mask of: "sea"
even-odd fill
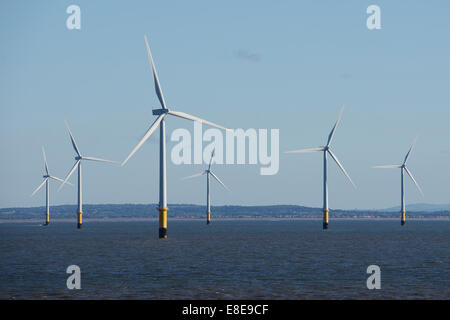
[[[398,220],[330,220],[329,230],[322,230],[322,221],[316,220],[214,220],[209,226],[202,220],[168,220],[168,239],[158,239],[158,221],[84,221],[82,230],[77,229],[75,220],[71,222],[52,221],[48,227],[36,222],[0,223],[0,299],[259,299],[370,299],[450,299],[450,220],[408,220],[403,228]],[[72,273],[67,273],[68,266],[79,266],[80,289],[68,289],[67,282]],[[374,275],[367,268],[374,265],[379,267],[380,289],[369,289],[367,285],[368,278]]]

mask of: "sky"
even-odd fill
[[[41,181],[44,171],[41,148],[45,147],[51,174],[64,178],[74,163],[74,153],[64,123],[66,119],[83,155],[123,161],[155,119],[151,110],[159,106],[145,49],[144,34],[148,37],[167,104],[176,110],[186,112],[231,128],[280,129],[280,166],[277,175],[260,175],[260,165],[213,165],[213,170],[232,191],[225,191],[218,183],[212,183],[212,205],[250,205],[293,204],[322,207],[322,156],[318,153],[284,155],[284,151],[324,145],[342,104],[345,110],[331,146],[358,187],[354,189],[334,163],[329,163],[329,208],[355,209],[386,208],[400,204],[400,170],[371,169],[375,165],[400,163],[417,135],[417,143],[407,163],[425,193],[423,198],[410,180],[406,180],[406,203],[450,203],[450,85],[450,3],[446,1],[231,1],[1,1],[0,3],[0,208],[45,205],[45,190],[29,197]],[[159,135],[157,131],[125,166],[90,162],[83,166],[84,203],[158,203]],[[180,180],[205,169],[206,165],[177,165],[167,161],[168,203],[205,204],[205,179]],[[57,193],[58,183],[52,183],[50,199],[52,205],[76,203],[76,188],[67,186]],[[176,143],[169,140],[172,131],[181,127],[193,132],[193,122],[171,117],[166,123],[168,153]],[[68,30],[66,8],[74,3],[81,8],[81,30]],[[381,10],[381,30],[369,30],[366,25],[368,5],[377,4]],[[77,182],[74,174],[70,181]]]

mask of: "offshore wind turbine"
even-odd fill
[[[405,171],[414,183],[421,194],[423,197],[423,193],[419,185],[413,176],[410,170],[406,167],[406,163],[413,148],[416,142],[417,138],[413,141],[413,142],[409,150],[406,155],[402,164],[398,165],[387,165],[375,166],[372,168],[400,168],[401,170],[401,225],[403,226],[405,223],[405,216],[406,212],[405,207],[405,202],[404,181],[404,173]]]
[[[31,195],[32,196],[45,185],[46,185],[46,216],[44,225],[48,225],[49,223],[49,207],[50,187],[50,183],[49,185],[50,179],[52,179],[60,182],[64,182],[65,181],[55,176],[50,175],[46,158],[44,147],[42,147],[43,156],[44,162],[45,174],[43,177],[44,179],[40,185],[35,189]]]
[[[209,225],[211,221],[210,197],[210,175],[220,183],[226,190],[230,191],[230,190],[211,170],[212,160],[214,156],[215,152],[213,149],[208,167],[208,169],[202,172],[183,178],[184,179],[188,179],[198,177],[206,174],[207,184],[207,203],[206,207],[207,209],[206,213],[207,221],[207,225]]]
[[[119,162],[98,158],[82,156],[80,151],[76,144],[75,140],[71,132],[67,122],[65,122],[69,135],[71,140],[72,146],[76,154],[75,159],[75,163],[71,170],[70,170],[68,174],[59,188],[58,191],[62,188],[77,168],[78,170],[78,182],[77,213],[77,228],[80,229],[82,225],[82,172],[81,167],[82,161],[94,161],[101,162],[114,163],[118,164]]]
[[[181,112],[173,111],[168,109],[164,98],[150,49],[146,36],[144,36],[147,52],[153,75],[155,91],[161,105],[161,109],[153,109],[152,113],[157,116],[156,120],[152,124],[143,137],[127,157],[122,163],[123,167],[127,162],[159,126],[160,128],[160,161],[159,194],[159,205],[158,209],[159,213],[159,238],[167,238],[167,213],[168,209],[167,204],[166,164],[166,149],[165,126],[165,118],[168,114],[174,116],[189,120],[196,121],[221,129],[226,130],[226,128],[221,126],[194,116]]]
[[[337,127],[340,121],[344,108],[342,105],[338,118],[329,135],[326,146],[322,146],[317,148],[303,149],[284,152],[287,153],[300,153],[319,152],[323,152],[323,229],[328,229],[329,218],[328,195],[327,168],[327,155],[330,155],[354,187],[356,188],[356,186],[343,166],[340,162],[335,154],[331,150],[330,146]]]

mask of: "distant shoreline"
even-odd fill
[[[322,218],[301,218],[295,217],[291,218],[271,217],[259,217],[255,218],[247,217],[245,218],[215,218],[214,221],[275,221],[297,221],[295,220],[304,221],[322,221]],[[158,218],[84,218],[83,220],[86,222],[148,222],[158,221]],[[383,217],[379,218],[375,217],[364,217],[358,218],[336,217],[332,220],[373,221],[395,221],[400,219],[396,218]],[[0,224],[11,223],[42,223],[44,219],[20,219],[0,220]],[[413,221],[450,221],[450,217],[444,217],[414,218],[412,217],[406,220]],[[202,221],[206,219],[202,218],[188,218],[174,217],[169,220],[176,221]],[[49,221],[58,223],[63,222],[73,222],[77,220],[73,218],[56,218]]]
[[[268,221],[321,220],[323,213],[321,208],[316,208],[294,205],[248,206],[225,205],[223,206],[214,206],[212,218],[218,221]],[[155,204],[85,204],[86,214],[82,217],[86,221],[108,222],[143,221],[155,221],[158,217]],[[386,212],[382,211],[341,210],[337,209],[332,209],[331,219],[336,220],[361,221],[370,220],[375,221],[380,220],[401,220],[399,211]],[[18,208],[0,209],[0,223],[20,222],[25,223],[30,222],[34,223],[43,221],[46,209],[42,207],[33,207],[31,208]],[[205,219],[205,207],[200,205],[186,204],[169,204],[170,210],[168,216],[171,221],[201,221]],[[450,210],[444,211],[423,212],[410,209],[407,213],[407,220],[419,220],[442,221],[450,220]],[[74,221],[77,208],[73,205],[58,205],[51,208],[50,219],[55,222],[59,221],[64,222]]]

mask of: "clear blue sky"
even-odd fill
[[[80,148],[85,155],[122,161],[154,120],[150,110],[158,105],[142,36],[147,33],[168,105],[231,128],[280,128],[280,151],[323,145],[343,103],[347,106],[333,142],[334,150],[358,186],[355,191],[333,162],[329,167],[330,208],[382,208],[399,204],[400,172],[371,169],[373,165],[401,162],[415,136],[420,136],[408,164],[425,192],[424,200],[408,179],[406,186],[407,203],[423,202],[440,203],[450,202],[450,40],[450,2],[446,1],[134,1],[56,1],[2,1],[0,5],[0,207],[44,205],[44,190],[30,199],[31,192],[40,183],[43,172],[41,146],[45,145],[51,173],[64,178],[73,164],[73,152],[63,121],[67,118]],[[233,191],[228,193],[215,183],[212,190],[212,204],[297,204],[320,207],[322,203],[322,160],[320,154],[280,155],[280,170],[276,176],[259,176],[259,165],[215,165],[215,171]],[[84,203],[156,203],[158,199],[158,133],[124,167],[94,163],[84,164]],[[201,171],[204,165],[176,166],[168,162],[168,203],[205,203],[205,180],[180,181],[181,177]],[[366,27],[366,9],[371,3],[381,6],[382,30],[369,31]],[[76,189],[68,187],[56,194],[57,184],[52,184],[51,204],[76,204]],[[66,8],[73,3],[81,7],[81,30],[68,30]],[[180,126],[192,130],[192,122],[172,118],[167,123],[168,133]],[[244,52],[259,59],[247,59],[237,52]],[[169,151],[175,143],[168,142]]]

